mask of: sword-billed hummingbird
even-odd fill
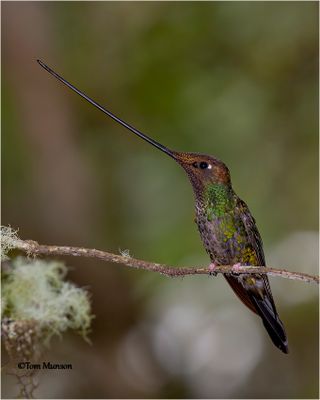
[[[100,110],[135,134],[171,157],[185,170],[193,188],[195,199],[196,222],[204,246],[211,259],[210,267],[213,273],[216,265],[234,265],[236,270],[237,265],[247,265],[266,266],[262,241],[254,219],[245,202],[240,199],[233,190],[229,171],[226,165],[215,157],[204,154],[174,151],[162,145],[125,122],[90,98],[63,78],[38,59],[39,64],[56,78]],[[266,274],[242,274],[236,275],[231,273],[223,275],[235,293],[248,308],[261,317],[263,323],[274,344],[285,353],[288,353],[288,343],[284,327],[278,315],[272,295],[268,278]]]

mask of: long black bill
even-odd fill
[[[56,78],[79,95],[101,111],[126,128],[135,134],[149,143],[167,154],[172,158],[176,159],[174,153],[169,149],[141,132],[118,117],[93,100],[84,93],[71,84],[45,64],[41,60],[37,60],[41,67],[42,67],[46,70]]]

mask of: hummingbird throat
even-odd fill
[[[210,221],[215,217],[220,217],[226,214],[235,207],[235,201],[232,188],[228,185],[220,183],[210,183],[205,187],[204,192],[203,201],[204,199],[204,206],[206,210],[207,219]]]

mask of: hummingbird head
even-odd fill
[[[194,153],[178,152],[172,151],[172,156],[176,161],[186,172],[195,192],[198,193],[203,191],[208,185],[215,184],[219,184],[229,186],[231,186],[231,182],[229,170],[223,162],[212,156],[198,153]]]

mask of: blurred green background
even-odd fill
[[[310,273],[318,272],[318,2],[3,2],[2,12],[2,223],[18,228],[21,237],[42,243],[93,247],[117,252],[128,248],[134,257],[176,265],[207,265],[209,261],[193,223],[194,203],[191,187],[182,169],[166,156],[135,137],[60,84],[35,62],[39,58],[113,112],[155,139],[173,149],[208,153],[220,158],[229,166],[235,190],[249,205],[264,240],[266,258],[269,265]],[[72,268],[68,278],[91,291],[94,315],[90,346],[74,334],[55,340],[45,357],[47,361],[73,363],[73,371],[61,372],[41,371],[37,396],[41,398],[318,398],[318,288],[311,284],[271,278],[274,296],[289,337],[290,354],[285,356],[273,346],[259,320],[238,301],[222,277],[193,277],[172,280],[158,275],[91,260],[69,258],[65,260]],[[15,381],[6,375],[2,381],[2,396],[9,397],[16,393]]]

